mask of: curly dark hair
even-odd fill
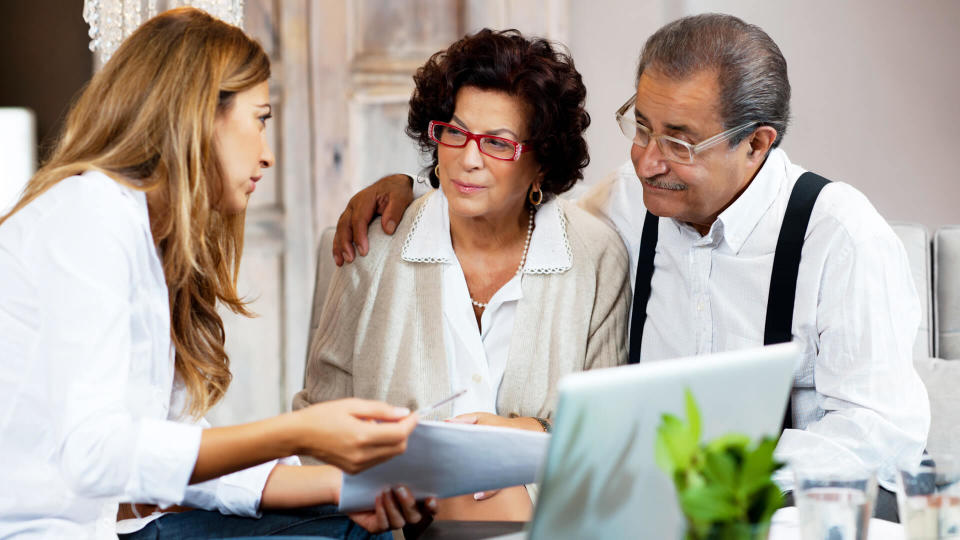
[[[517,30],[496,31],[483,29],[454,43],[447,49],[434,54],[414,75],[415,89],[409,103],[407,134],[416,140],[422,152],[432,154],[433,162],[428,166],[431,185],[438,187],[440,183],[433,170],[437,162],[437,147],[427,134],[430,120],[449,121],[453,116],[457,92],[464,86],[503,91],[524,101],[530,112],[527,122],[530,135],[524,143],[531,147],[543,174],[541,189],[545,194],[560,194],[572,188],[583,176],[582,170],[590,161],[583,133],[590,124],[590,117],[584,107],[586,89],[571,57],[542,38],[526,38]]]

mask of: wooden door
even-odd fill
[[[267,170],[250,202],[247,213],[244,255],[240,268],[239,291],[251,302],[250,307],[259,316],[249,320],[221,309],[226,329],[228,352],[234,377],[226,398],[207,415],[214,424],[222,425],[259,419],[289,410],[291,394],[301,387],[315,254],[311,201],[313,169],[310,147],[312,132],[310,117],[309,70],[308,12],[312,3],[306,0],[246,0],[244,8],[244,29],[261,42],[272,62],[270,88],[274,119],[269,123],[268,136],[276,158],[276,166]],[[296,372],[291,380],[289,372],[291,364]]]

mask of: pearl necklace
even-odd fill
[[[515,273],[515,275],[519,275],[523,269],[528,251],[534,223],[534,211],[530,209],[529,216],[528,227],[525,240],[522,257]],[[489,303],[483,303],[476,300],[471,296],[470,298],[473,305],[481,309],[485,309]]]

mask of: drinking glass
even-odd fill
[[[793,465],[795,481],[794,498],[799,514],[801,540],[866,540],[868,528],[877,489],[876,475],[874,471],[857,467],[842,469],[829,469]]]
[[[900,466],[897,477],[898,487],[898,506],[900,520],[904,527],[907,540],[929,540],[960,539],[960,455],[940,455],[929,461],[919,464],[913,463]]]

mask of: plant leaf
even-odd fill
[[[695,399],[690,389],[686,387],[685,392],[685,406],[690,435],[695,444],[699,443],[701,435],[701,418],[699,409]]]
[[[773,515],[783,504],[783,495],[777,485],[771,481],[765,488],[755,493],[751,499],[751,505],[748,512],[748,516],[751,522],[756,523],[760,523],[769,522]]]
[[[727,449],[736,448],[742,450],[745,454],[745,450],[752,440],[747,436],[740,433],[726,433],[728,434],[720,435],[712,440],[706,445],[708,450],[713,451],[722,451]]]
[[[713,485],[708,484],[700,487],[691,488],[680,494],[680,505],[685,515],[693,521],[698,522],[712,522],[729,520],[740,516],[740,510],[732,501],[732,493],[723,486]]]
[[[690,467],[692,458],[697,448],[697,441],[691,437],[689,429],[683,422],[673,415],[663,414],[660,426],[658,427],[657,446],[662,446],[661,455],[668,455],[672,464],[671,472],[685,469]]]
[[[737,486],[737,478],[736,463],[732,457],[726,452],[721,452],[707,451],[705,457],[704,475],[708,482],[719,485],[726,486],[729,491],[734,492]]]
[[[662,415],[655,442],[655,455],[657,466],[670,476],[676,489],[681,508],[687,520],[689,538],[699,538],[706,534],[713,538],[718,531],[732,534],[750,530],[736,527],[735,524],[767,522],[782,503],[782,496],[772,478],[772,473],[783,466],[772,458],[777,440],[766,437],[753,446],[749,437],[739,433],[726,434],[706,443],[700,443],[702,424],[700,412],[694,396],[688,387],[685,391],[686,422],[671,414]]]
[[[771,474],[783,465],[774,461],[773,454],[778,440],[765,436],[754,449],[746,454],[741,475],[741,491],[746,496],[751,496],[756,492],[761,490],[766,486],[772,483]]]
[[[658,467],[663,471],[672,477],[677,466],[674,461],[668,445],[666,441],[667,436],[663,428],[663,424],[658,428],[655,443],[655,460]]]

